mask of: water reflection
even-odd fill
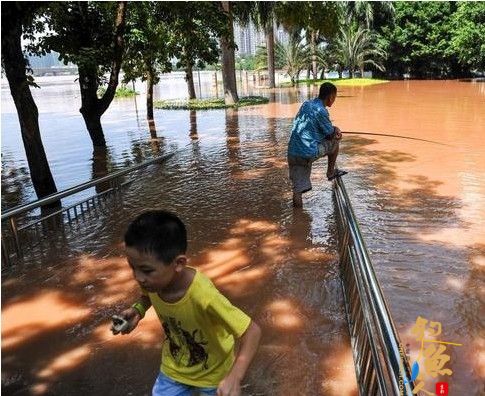
[[[22,166],[15,161],[10,153],[2,153],[1,164],[1,184],[2,206],[2,211],[14,206],[19,202],[23,202],[33,193],[33,189],[31,185],[29,169],[25,166]]]
[[[190,138],[194,140],[198,139],[197,124],[197,113],[195,110],[191,110],[189,111],[190,125],[190,130],[189,134]]]

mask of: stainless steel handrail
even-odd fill
[[[353,352],[360,395],[364,396],[383,395],[398,395],[413,396],[412,389],[414,384],[409,382],[410,371],[408,362],[382,291],[378,281],[342,178],[337,178],[334,187],[334,196],[337,204],[341,277]]]
[[[42,241],[42,236],[38,231],[37,227],[39,224],[45,224],[48,220],[55,224],[56,217],[62,216],[61,225],[64,221],[64,215],[66,215],[66,220],[70,225],[74,218],[76,221],[80,215],[83,219],[86,213],[100,205],[109,197],[119,195],[117,194],[128,182],[122,183],[121,178],[126,175],[137,170],[144,168],[154,163],[167,160],[173,156],[177,151],[151,159],[142,163],[110,174],[56,193],[41,199],[22,205],[16,207],[7,211],[1,215],[2,224],[5,223],[6,227],[2,227],[2,261],[9,264],[12,257],[20,258],[23,257],[23,247],[25,243],[25,239],[29,239],[27,234],[30,232],[34,234],[34,239],[38,241]],[[103,184],[110,182],[111,187],[102,192],[69,206],[55,209],[47,214],[43,214],[38,218],[31,222],[20,226],[18,221],[21,216],[29,212],[78,193],[87,189]],[[25,236],[23,239],[20,234]]]
[[[1,218],[2,221],[9,219],[9,218],[49,204],[71,195],[106,182],[114,180],[122,176],[160,161],[169,159],[175,153],[171,153],[166,155],[155,158],[126,169],[114,172],[106,176],[87,182],[80,184],[68,189],[50,195],[39,200],[34,201],[27,204],[21,205],[8,210],[4,213],[2,213]]]

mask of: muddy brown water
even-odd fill
[[[122,198],[68,230],[63,241],[52,241],[45,255],[2,275],[2,391],[14,395],[149,394],[158,366],[162,333],[157,319],[151,312],[136,331],[126,337],[113,337],[108,329],[110,316],[136,297],[136,286],[122,254],[121,236],[130,219],[147,208],[165,208],[177,212],[188,225],[190,262],[211,277],[219,288],[261,324],[264,334],[260,350],[244,382],[245,395],[355,395],[356,387],[339,279],[331,185],[323,180],[325,163],[317,163],[313,177],[314,189],[305,196],[304,210],[296,213],[291,207],[285,153],[291,123],[301,101],[315,93],[307,88],[267,91],[271,104],[236,111],[190,112],[157,112],[160,144],[146,144],[143,150],[160,153],[179,148],[179,153],[163,165],[154,165],[139,173]],[[477,83],[410,81],[363,88],[342,88],[331,112],[334,123],[346,131],[401,135],[434,141],[441,144],[369,135],[345,135],[339,165],[351,171],[345,181],[380,281],[403,343],[409,343],[412,357],[419,351],[410,331],[418,316],[443,323],[440,340],[463,344],[449,347],[451,375],[428,379],[427,389],[433,392],[434,381],[448,381],[451,395],[482,395],[485,373],[484,316],[485,216],[485,85]],[[109,119],[116,130],[132,112],[123,101]]]

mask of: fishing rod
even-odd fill
[[[341,132],[344,134],[367,135],[378,136],[391,137],[404,139],[421,141],[450,147],[454,147],[451,145],[439,142],[423,139],[406,136],[395,135],[389,134],[383,134],[375,133],[363,132],[343,131]]]

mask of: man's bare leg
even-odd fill
[[[293,193],[293,207],[297,208],[301,208],[302,206],[302,193],[294,192]]]
[[[336,162],[339,151],[339,144],[338,142],[335,146],[334,150],[332,152],[328,153],[328,159],[327,174],[327,178],[332,177],[330,176],[334,175]]]

